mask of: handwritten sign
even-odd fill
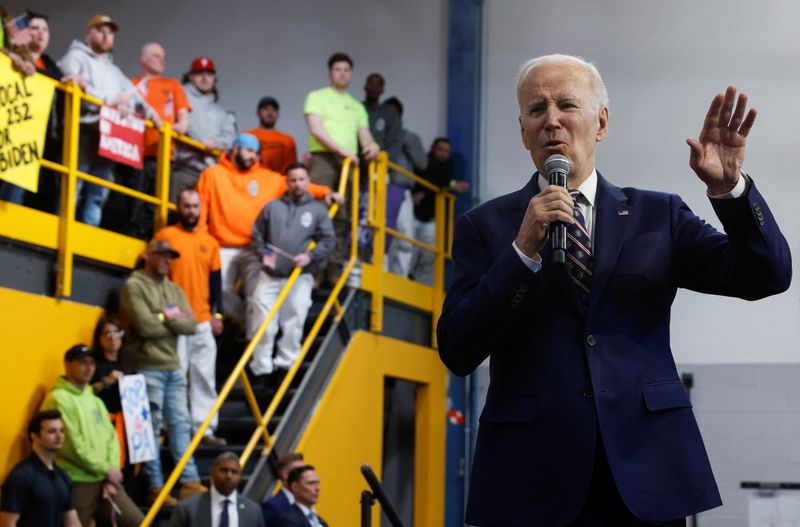
[[[120,395],[125,425],[129,459],[132,464],[149,461],[158,458],[158,448],[154,439],[150,409],[150,405],[144,376],[140,374],[126,375],[120,379]]]
[[[6,55],[0,53],[0,178],[33,192],[38,191],[38,178],[40,165],[55,86],[53,80],[39,74],[27,77],[13,69],[11,61]]]
[[[117,162],[139,169],[143,168],[143,157],[142,153],[144,139],[145,121],[133,115],[122,116],[117,109],[107,106],[101,107],[99,124],[100,136],[98,151],[99,155]]]

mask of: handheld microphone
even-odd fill
[[[544,166],[546,176],[550,184],[567,188],[567,182],[571,167],[568,159],[564,155],[555,154],[548,157]],[[552,252],[552,263],[557,264],[564,264],[566,260],[567,227],[565,223],[561,222],[554,222],[550,228],[550,236]]]

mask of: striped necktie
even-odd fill
[[[567,227],[567,264],[573,281],[577,287],[584,309],[588,310],[591,291],[591,281],[593,269],[593,261],[591,241],[585,225],[585,220],[578,203],[582,195],[580,191],[574,190],[569,193],[573,200],[573,215],[576,221]]]

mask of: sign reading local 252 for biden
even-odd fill
[[[5,54],[0,54],[0,179],[8,181],[33,192],[38,191],[38,179],[41,157],[44,150],[44,143],[55,87],[54,81],[42,75],[25,76],[13,69],[10,59]]]

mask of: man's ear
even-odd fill
[[[608,130],[608,122],[609,116],[608,107],[603,107],[600,112],[598,116],[598,129],[596,135],[596,141],[598,142],[602,141],[606,134]]]

